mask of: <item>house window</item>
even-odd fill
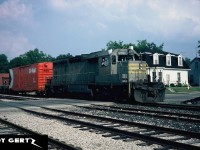
[[[154,65],[159,64],[159,57],[158,53],[154,53],[156,54],[153,54],[153,63]]]
[[[162,72],[160,72],[162,71],[158,72],[159,77],[159,81],[162,82]]]
[[[171,56],[172,55],[168,54],[166,56],[166,64],[167,66],[171,66]]]
[[[181,81],[181,73],[179,71],[177,74],[177,82],[180,83]]]
[[[183,62],[182,57],[180,54],[178,57],[178,66],[183,66]]]
[[[156,72],[152,72],[153,82],[156,82]]]

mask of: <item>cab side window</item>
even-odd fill
[[[104,66],[108,66],[109,62],[108,58],[106,57],[102,57],[101,62],[101,66],[103,67]]]
[[[112,64],[116,64],[116,56],[114,54],[112,57]]]

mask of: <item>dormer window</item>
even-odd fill
[[[178,58],[178,66],[183,66],[183,60],[181,55],[179,55]]]
[[[153,64],[155,65],[159,64],[159,57],[158,53],[154,53],[156,54],[153,54]]]
[[[171,54],[167,54],[166,57],[166,66],[171,66]]]

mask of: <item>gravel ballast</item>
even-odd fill
[[[11,122],[36,131],[42,134],[46,134],[51,137],[58,139],[67,143],[67,144],[71,144],[75,146],[75,147],[79,147],[85,150],[134,150],[149,150],[159,146],[158,145],[144,146],[139,146],[135,144],[143,143],[144,142],[138,140],[126,142],[121,139],[117,140],[111,138],[113,137],[103,137],[102,134],[98,134],[95,132],[89,132],[89,130],[84,131],[73,127],[78,127],[75,125],[70,125],[67,123],[61,122],[56,120],[46,119],[42,118],[38,116],[31,115],[23,111],[16,109],[10,108],[10,112],[8,107],[5,109],[0,109],[1,113],[1,118],[6,119]],[[107,133],[102,133],[105,134]]]

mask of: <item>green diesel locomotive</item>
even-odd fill
[[[161,82],[150,82],[150,78],[147,74],[147,66],[146,62],[141,60],[140,55],[131,47],[128,49],[118,49],[105,51],[101,51],[95,52],[88,54],[84,54],[63,60],[55,61],[53,64],[53,76],[52,80],[46,87],[46,93],[49,94],[65,95],[74,93],[76,94],[81,93],[85,93],[89,94],[96,99],[106,99],[127,100],[140,102],[144,103],[155,102],[163,102],[165,95],[165,85]]]

